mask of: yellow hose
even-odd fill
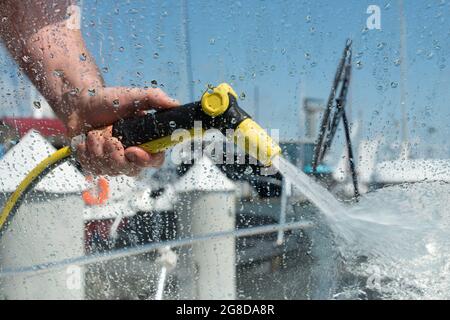
[[[70,147],[63,147],[45,159],[34,168],[22,181],[14,192],[8,199],[1,213],[0,218],[0,230],[2,230],[5,223],[8,219],[11,213],[15,207],[20,198],[24,195],[24,193],[31,184],[36,181],[45,170],[71,155],[71,151]]]

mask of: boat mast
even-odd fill
[[[403,0],[399,0],[399,8],[400,30],[400,96],[401,118],[402,142],[406,158],[408,153],[408,147],[409,135],[407,113],[407,93],[406,89],[407,77],[407,68],[406,37],[406,22],[404,12],[404,5]]]
[[[187,0],[183,0],[181,5],[182,25],[183,38],[184,44],[184,48],[186,63],[187,88],[188,97],[188,101],[194,101],[194,94],[192,64],[191,47],[189,29],[189,24],[188,5]]]

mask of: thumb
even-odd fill
[[[179,106],[179,102],[169,96],[159,88],[150,88],[146,89],[140,88],[114,87],[107,88],[104,88],[103,95],[103,105],[110,106],[109,110],[114,112],[108,112],[109,116],[105,115],[108,119],[103,119],[106,123],[111,123],[125,117],[128,117],[139,113],[139,111],[153,109],[164,109]]]

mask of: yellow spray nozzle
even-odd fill
[[[235,103],[231,103],[230,99],[238,99],[237,95],[230,85],[223,83],[204,93],[201,100],[202,109],[204,113],[214,118],[223,115],[229,120],[224,122],[234,121],[235,125],[231,125],[235,132],[234,137],[236,144],[242,148],[245,152],[258,160],[266,166],[270,166],[274,156],[281,153],[281,149],[266,132],[254,121]],[[233,109],[231,117],[227,117],[224,113],[230,108]]]

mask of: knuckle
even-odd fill
[[[124,155],[118,152],[112,152],[110,156],[112,161],[113,161],[115,165],[119,165],[122,166],[126,164],[125,158]]]
[[[96,132],[92,130],[91,132],[90,130],[87,134],[87,141],[90,142],[94,142],[97,138],[98,137]]]
[[[90,130],[92,131],[87,132],[87,136],[88,138],[91,137],[92,138],[96,136],[96,131],[94,130]]]
[[[158,99],[164,98],[165,96],[165,94],[163,90],[159,88],[152,88],[152,94],[153,98]]]

